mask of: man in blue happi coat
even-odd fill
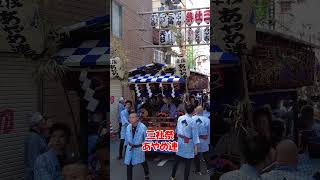
[[[34,179],[37,180],[60,180],[62,179],[61,174],[61,170],[64,165],[64,164],[68,162],[68,159],[66,155],[66,146],[70,136],[70,130],[66,125],[57,123],[52,126],[50,130],[50,137],[48,147],[49,145],[49,151],[39,156],[36,160],[34,167]]]
[[[189,175],[190,171],[191,163],[198,150],[198,145],[200,142],[199,137],[198,130],[192,118],[192,114],[194,110],[193,106],[191,105],[186,105],[186,114],[180,117],[179,118],[177,124],[176,131],[178,138],[178,150],[176,154],[175,160],[171,176],[171,180],[175,180],[175,175],[180,161],[184,161],[185,166],[184,175],[184,180],[188,180]]]
[[[264,169],[266,165],[266,161],[271,149],[271,143],[263,136],[257,134],[255,135],[245,135],[247,136],[241,138],[240,148],[244,159],[244,163],[241,166],[239,170],[232,171],[224,174],[220,177],[220,180],[260,180],[262,179],[261,174],[262,170]]]
[[[47,135],[46,131],[50,128],[48,123],[45,117],[43,117],[39,112],[35,112],[32,116],[30,120],[30,135],[26,138],[25,142],[24,151],[24,157],[26,176],[25,180],[33,180],[34,175],[33,168],[37,157],[42,154],[48,151],[48,149],[46,139],[46,135]]]
[[[306,173],[299,169],[298,162],[298,149],[296,145],[293,141],[289,140],[282,140],[277,146],[277,162],[276,160],[275,166],[271,171],[266,173],[262,175],[262,178],[266,180],[281,180],[285,179],[290,180],[305,180],[312,179],[311,175],[307,175]]]
[[[123,157],[123,151],[124,143],[125,139],[126,129],[129,124],[129,116],[130,112],[132,109],[132,101],[128,100],[125,103],[125,109],[123,111],[122,110],[120,115],[121,121],[121,125],[120,140],[119,153],[118,160],[122,159]]]
[[[125,111],[125,101],[123,97],[120,97],[119,99],[118,110],[118,114],[119,128],[120,129],[118,133],[119,134],[119,138],[121,138],[121,123],[122,125],[121,118],[121,113],[124,109]]]
[[[146,137],[146,133],[147,129],[145,125],[138,120],[138,116],[137,113],[131,113],[129,116],[130,123],[127,127],[126,129],[125,142],[126,147],[125,158],[124,162],[127,166],[127,180],[132,180],[133,166],[140,164],[143,166],[145,175],[145,179],[149,179],[149,170],[147,162],[145,158],[145,153],[142,149],[142,145],[144,142]]]
[[[195,160],[196,174],[201,175],[200,164],[200,155],[202,155],[206,163],[207,166],[208,162],[208,156],[210,140],[210,119],[203,115],[203,110],[202,106],[198,106],[195,110],[196,115],[192,117],[196,126],[198,130],[200,143],[198,145],[198,154],[195,156]]]

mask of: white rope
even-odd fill
[[[150,84],[148,82],[146,86],[147,88],[149,98],[150,97],[152,97],[152,92],[150,86]]]
[[[141,95],[138,84],[135,84],[135,88],[137,96],[137,97],[141,97]]]

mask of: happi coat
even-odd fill
[[[120,114],[121,120],[121,128],[120,135],[120,139],[125,139],[126,131],[126,129],[129,123],[129,113],[127,109],[126,109],[122,111],[121,112],[121,116]]]
[[[139,122],[137,126],[136,131],[134,136],[133,138],[132,128],[132,124],[129,124],[126,129],[125,141],[126,149],[124,163],[127,165],[134,165],[142,163],[145,161],[145,153],[146,152],[142,151],[142,147],[132,148],[131,144],[132,145],[142,145],[145,140],[146,136],[146,132],[147,128],[146,127],[143,123]]]
[[[198,145],[198,152],[207,152],[209,151],[210,137],[210,122],[209,118],[206,117],[202,115],[196,115],[192,117],[194,122],[193,122],[196,126],[199,134],[199,138],[200,142]],[[206,136],[206,139],[203,137]]]
[[[187,114],[184,115],[179,117],[177,124],[176,131],[176,132],[178,136],[178,150],[176,153],[178,156],[189,159],[194,158],[194,146],[199,144],[200,143],[198,130],[193,120],[191,115]],[[185,141],[181,136],[186,136],[184,137],[189,138],[189,142],[187,144]]]
[[[38,156],[48,151],[48,149],[45,137],[42,135],[34,131],[32,131],[25,141],[24,150],[24,158],[26,175],[25,179],[28,180],[33,180],[34,174],[33,168],[34,170],[34,164]]]
[[[61,171],[60,164],[54,151],[52,149],[47,152],[39,156],[36,160],[34,167],[34,180],[61,180]]]

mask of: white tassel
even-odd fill
[[[141,95],[138,84],[135,84],[135,88],[137,96],[137,97],[141,97]]]
[[[175,92],[173,82],[171,85],[172,89],[172,93],[171,95],[174,99],[175,95]]]
[[[159,87],[161,88],[162,96],[164,96],[162,83],[160,83]]]
[[[152,93],[149,83],[145,86],[147,87],[148,95],[150,97],[152,97]]]

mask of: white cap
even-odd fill
[[[119,102],[121,102],[125,100],[123,99],[125,98],[121,97],[119,98]]]
[[[32,114],[30,121],[30,126],[32,127],[38,125],[39,123],[43,118],[43,117],[40,112],[36,112]]]

